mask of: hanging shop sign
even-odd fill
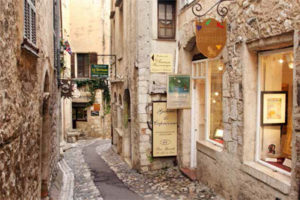
[[[208,58],[214,58],[218,56],[221,52],[225,46],[227,38],[227,23],[225,22],[220,22],[212,18],[208,18],[210,19],[203,20],[202,22],[198,21],[196,21],[196,42],[198,50],[204,55]]]
[[[91,67],[91,77],[94,78],[108,78],[109,72],[109,66],[107,65],[98,65],[92,64]]]
[[[60,80],[61,88],[61,97],[64,98],[72,98],[73,86],[72,81],[70,80]]]
[[[153,102],[153,157],[161,157],[176,156],[177,154],[177,110],[167,110],[167,103],[165,102]]]
[[[170,54],[152,54],[151,56],[150,63],[151,69],[151,73],[172,73],[173,71],[173,56]]]
[[[188,75],[170,75],[168,76],[167,97],[167,108],[170,109],[181,109],[190,108],[190,99],[191,101],[190,94],[190,76]]]

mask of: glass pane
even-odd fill
[[[84,59],[82,54],[77,54],[77,71],[79,79],[80,77],[84,77]]]
[[[166,5],[167,6],[166,13],[167,11],[166,15],[166,19],[171,20],[173,19],[173,6],[170,4]]]
[[[165,4],[159,4],[159,19],[165,19]]]
[[[222,63],[218,60],[214,61],[210,61],[209,64],[209,76],[210,86],[209,92],[210,90],[209,98],[208,103],[209,101],[210,114],[209,112],[210,117],[209,126],[209,139],[210,139],[218,143],[223,144],[223,106],[222,101],[223,97],[222,92],[222,85],[224,68],[224,64]]]
[[[283,53],[277,53],[266,55],[260,55],[260,66],[261,80],[260,84],[262,100],[260,106],[263,108],[260,115],[262,124],[260,128],[260,158],[270,164],[290,172],[291,154],[292,124],[292,112],[293,90],[293,56],[292,52],[285,52]]]
[[[164,26],[160,24],[158,32],[159,37],[165,37],[165,28],[163,28]]]
[[[166,37],[170,38],[173,37],[173,29],[168,29],[170,28],[166,29]]]

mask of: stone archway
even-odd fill
[[[40,159],[41,163],[40,162],[41,170],[41,198],[44,198],[48,196],[49,180],[50,168],[49,170],[50,160],[50,146],[49,141],[51,129],[51,124],[49,109],[49,101],[50,93],[49,76],[47,72],[46,73],[44,80],[43,98],[42,107],[42,124],[41,139],[40,148],[41,154],[40,152],[41,160]]]

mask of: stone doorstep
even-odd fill
[[[180,168],[180,170],[183,174],[184,175],[192,181],[196,181],[197,180],[196,173],[196,169],[186,168]]]

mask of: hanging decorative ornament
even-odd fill
[[[224,22],[220,22],[212,18],[209,18],[202,21],[203,22],[197,21],[196,22],[196,42],[198,50],[205,56],[208,58],[214,58],[218,56],[221,52],[223,49],[226,43],[227,37],[227,24],[224,20]]]

